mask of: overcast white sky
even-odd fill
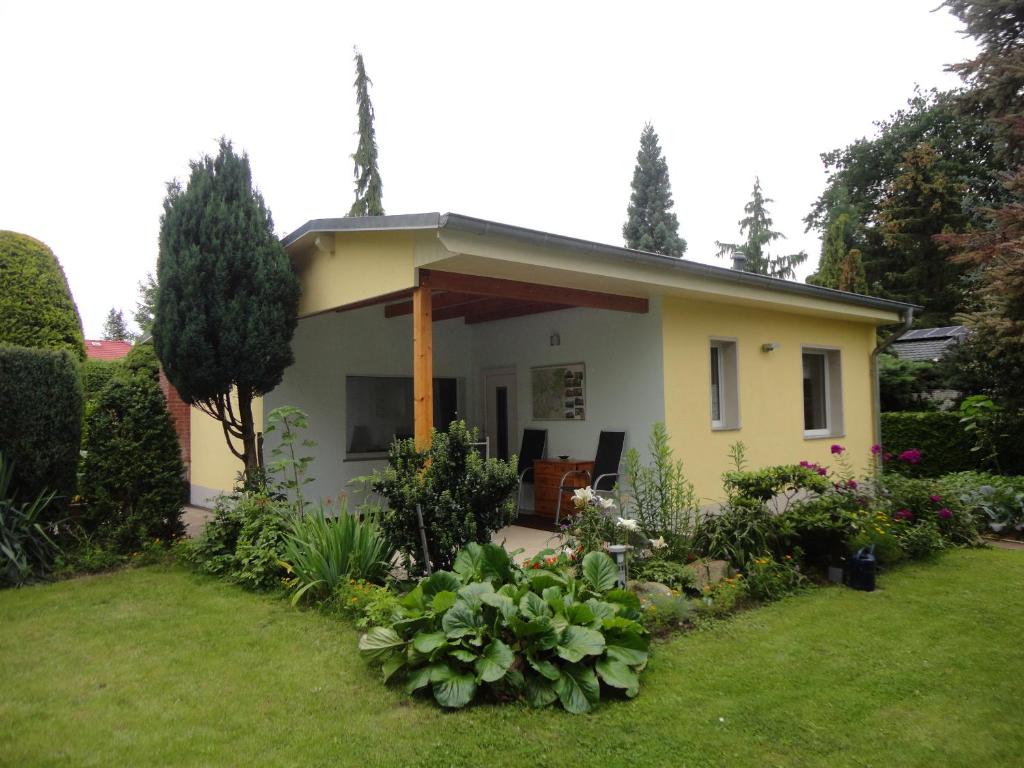
[[[277,2],[57,3],[0,0],[0,80],[5,108],[0,123],[0,228],[28,233],[48,243],[61,259],[89,336],[98,337],[110,306],[134,309],[137,282],[154,266],[165,181],[186,175],[188,160],[216,150],[215,139],[225,134],[250,154],[254,174],[283,236],[311,218],[345,215],[353,197],[349,156],[356,146],[352,46],[361,47],[371,79],[386,212],[451,211],[619,245],[641,128],[652,120],[669,163],[681,233],[690,243],[686,258],[715,263],[714,240],[737,240],[737,224],[757,173],[790,248],[810,252],[810,271],[821,247],[801,222],[825,184],[819,154],[872,132],[871,123],[903,105],[914,85],[952,87],[959,82],[942,68],[972,53],[955,20],[944,12],[930,13],[939,0],[622,3]]]

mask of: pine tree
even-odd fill
[[[133,317],[143,336],[151,332],[156,308],[158,287],[155,276],[152,272],[147,272],[145,280],[138,282],[138,298]]]
[[[133,341],[133,336],[128,328],[122,311],[112,307],[109,311],[104,325],[103,336],[104,340],[121,341]]]
[[[378,153],[374,125],[375,114],[369,95],[369,87],[372,83],[366,73],[362,54],[357,49],[354,59],[356,66],[356,79],[354,83],[356,91],[358,111],[358,131],[359,139],[356,151],[351,157],[354,163],[355,191],[355,200],[349,211],[348,216],[373,216],[384,215],[382,200],[382,183],[378,167]]]
[[[838,281],[836,286],[839,290],[861,294],[867,294],[868,288],[865,271],[860,249],[853,248],[849,250],[843,258],[840,268]]]
[[[252,478],[261,464],[252,412],[252,399],[268,392],[281,382],[284,370],[293,360],[290,342],[297,323],[299,284],[288,256],[274,233],[271,215],[260,193],[253,188],[248,155],[236,155],[229,140],[221,138],[218,157],[193,161],[186,189],[177,180],[169,184],[161,224],[157,279],[159,287],[153,333],[155,349],[166,375],[185,402],[196,406],[221,422],[229,449],[244,462],[247,475]],[[233,440],[241,440],[242,450],[237,449]]]
[[[848,194],[844,187],[838,187],[834,192],[832,204],[828,211],[822,245],[822,251],[817,271],[808,277],[806,283],[831,288],[839,288],[844,265],[847,261],[850,251],[856,249],[860,258],[861,229],[855,208],[849,203]]]
[[[766,205],[774,201],[763,196],[758,178],[756,177],[751,200],[744,208],[745,217],[739,221],[741,235],[746,235],[746,242],[738,244],[716,242],[719,258],[730,258],[740,254],[744,260],[743,270],[784,279],[791,279],[795,277],[795,267],[807,260],[807,254],[803,251],[794,254],[773,256],[766,251],[766,246],[779,239],[785,239],[784,235],[771,229],[773,223],[768,213]]]
[[[623,235],[628,248],[682,258],[685,253],[688,243],[678,235],[678,218],[671,210],[674,205],[671,190],[667,161],[662,155],[657,135],[649,122],[642,131],[632,183],[632,191],[627,211],[627,220],[623,227]]]

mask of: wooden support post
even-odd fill
[[[432,290],[425,276],[420,280],[420,285],[413,290],[413,341],[414,429],[416,447],[423,450],[429,447],[433,425],[432,318]]]

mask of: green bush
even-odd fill
[[[0,346],[0,450],[15,468],[10,487],[20,500],[30,500],[49,490],[57,494],[45,516],[45,522],[64,517],[75,490],[82,424],[82,387],[77,363],[70,352]]]
[[[10,231],[0,231],[0,344],[44,349],[67,350],[79,361],[84,359],[85,353],[81,321],[62,267],[50,249],[43,243],[28,236]]]
[[[882,414],[882,449],[890,458],[886,461],[885,471],[912,477],[936,477],[953,472],[978,469],[980,458],[978,452],[972,451],[976,441],[965,430],[958,413],[951,412],[932,411],[928,412],[895,412]],[[920,461],[916,463],[900,460],[899,455],[912,450],[920,450]]]
[[[521,699],[538,708],[559,701],[569,713],[589,712],[600,701],[601,685],[635,697],[639,689],[639,674],[648,660],[648,642],[639,619],[639,600],[632,592],[616,589],[617,567],[607,554],[594,552],[583,559],[580,578],[542,569],[523,570],[515,566],[506,550],[496,545],[470,543],[456,555],[453,571],[439,571],[422,581],[402,601],[394,623],[373,627],[359,639],[362,656],[383,668],[385,682],[401,683],[409,694],[429,688],[438,704],[447,708],[462,708],[484,692],[498,700]]]
[[[510,523],[516,514],[514,494],[517,487],[516,462],[481,458],[471,443],[476,440],[476,433],[467,429],[463,421],[452,422],[447,432],[434,431],[429,451],[418,451],[411,439],[394,441],[389,451],[389,467],[372,475],[371,481],[373,490],[387,500],[388,506],[382,520],[382,530],[402,554],[408,567],[414,562],[424,565],[416,505],[420,504],[428,543],[429,559],[434,570],[450,568],[458,550],[470,542],[487,543],[493,532]]]
[[[694,551],[698,556],[725,560],[735,566],[742,568],[754,557],[760,556],[777,548],[778,530],[775,518],[765,505],[727,505],[719,511],[708,514],[701,523],[694,540]]]
[[[182,535],[181,511],[184,498],[183,466],[176,434],[170,420],[163,395],[155,381],[144,377],[114,377],[100,395],[88,423],[88,439],[82,464],[82,495],[86,504],[79,520],[87,532],[106,542],[117,552],[137,551],[145,541],[158,538],[165,541]]]
[[[331,594],[341,585],[352,580],[384,583],[392,568],[395,551],[381,531],[378,514],[362,516],[349,513],[343,506],[336,517],[327,517],[321,507],[311,513],[293,520],[287,535],[283,558],[293,582],[293,603],[307,594],[311,597],[322,597]]]
[[[11,485],[13,467],[0,452],[0,587],[20,586],[47,574],[54,559],[61,552],[58,546],[47,532],[43,524],[45,510],[53,500],[53,493],[43,493],[31,500],[15,499]]]
[[[751,559],[744,574],[743,583],[749,596],[757,600],[766,601],[777,600],[802,588],[807,580],[800,570],[798,559],[787,555],[780,560],[775,560],[770,555]]]
[[[636,560],[630,566],[630,578],[639,581],[656,582],[677,590],[684,591],[693,589],[695,584],[694,572],[684,564],[677,561],[658,556],[651,556],[646,558]]]
[[[872,509],[872,499],[858,492],[843,490],[837,490],[818,497],[797,501],[782,515],[776,520],[783,540],[791,547],[800,547],[806,562],[822,568],[841,563],[850,553],[850,540],[866,527],[876,526],[885,530],[892,522],[886,510]]]
[[[285,543],[292,515],[289,505],[265,489],[218,497],[211,518],[198,538],[185,544],[182,550],[183,558],[202,571],[254,589],[271,589],[281,586],[287,572],[281,562],[285,554]]]
[[[981,500],[973,495],[977,489],[990,484],[994,477],[983,473],[952,473],[939,478],[908,478],[887,472],[882,478],[883,493],[889,504],[891,513],[911,525],[934,524],[945,540],[955,544],[972,545],[978,543],[978,529],[984,523],[981,519],[983,511],[977,503]]]
[[[946,542],[938,526],[933,521],[924,524],[904,526],[898,533],[900,546],[908,558],[915,560],[928,558],[946,547]]]
[[[400,598],[396,593],[386,587],[359,580],[345,580],[337,586],[331,596],[322,606],[326,610],[336,612],[353,619],[356,627],[365,630],[372,626],[388,625],[397,619],[395,615],[400,607]]]

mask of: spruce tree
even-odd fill
[[[121,341],[131,341],[133,337],[127,326],[122,311],[112,307],[109,311],[104,325],[103,336],[104,340]]]
[[[374,125],[375,114],[369,95],[369,87],[372,83],[366,73],[362,54],[357,49],[354,59],[356,67],[356,79],[354,83],[356,91],[358,114],[358,131],[359,139],[356,151],[351,157],[354,163],[355,191],[355,200],[349,211],[348,216],[373,216],[384,215],[382,200],[382,183],[378,167],[378,153]]]
[[[795,278],[795,267],[807,260],[807,254],[802,251],[794,254],[773,256],[766,250],[766,246],[779,239],[786,238],[782,233],[772,230],[773,222],[767,211],[767,204],[775,201],[763,196],[758,178],[756,177],[751,200],[744,208],[746,216],[738,222],[741,234],[746,236],[745,242],[737,244],[716,241],[719,258],[730,258],[740,254],[744,259],[744,270],[777,278],[790,279]]]
[[[657,136],[651,124],[647,123],[642,131],[632,183],[632,191],[627,211],[627,220],[623,227],[623,235],[628,248],[682,258],[685,253],[688,243],[678,235],[678,218],[671,210],[674,205],[671,190],[667,161],[662,155]]]
[[[157,278],[159,287],[153,331],[155,349],[166,375],[184,400],[221,421],[229,449],[243,461],[247,475],[252,479],[261,463],[252,411],[252,400],[272,390],[282,379],[284,369],[294,361],[290,343],[296,324],[300,286],[288,257],[273,231],[272,219],[261,194],[253,188],[248,155],[236,155],[229,140],[221,138],[218,156],[192,161],[187,188],[176,181],[169,183],[161,224]],[[241,451],[232,441],[241,441]]]

